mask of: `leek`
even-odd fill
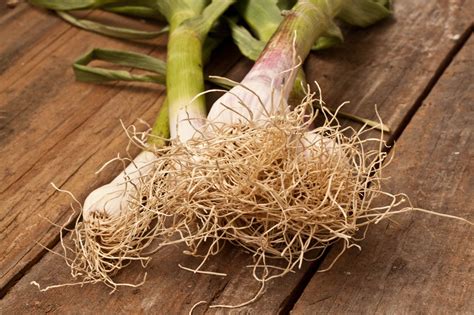
[[[143,179],[150,171],[156,158],[154,152],[146,150],[138,155],[127,168],[110,183],[98,188],[89,194],[84,203],[82,212],[84,220],[76,230],[76,242],[80,242],[81,252],[77,253],[79,262],[70,266],[75,272],[85,274],[86,279],[100,280],[113,287],[117,285],[110,277],[125,265],[127,259],[145,260],[149,259],[141,255],[142,250],[150,244],[152,240],[160,234],[161,220],[152,227],[151,225],[156,215],[149,211],[137,211],[136,207],[146,200],[137,189],[142,183]],[[215,0],[207,5],[207,1],[169,1],[157,2],[158,9],[169,22],[169,35],[166,79],[167,99],[158,116],[150,136],[150,149],[157,146],[157,139],[162,140],[169,127],[172,140],[185,142],[193,136],[197,127],[206,114],[205,97],[195,97],[204,91],[203,60],[203,45],[212,26],[233,1],[229,0]],[[125,56],[133,59],[135,64],[141,64],[142,68],[159,72],[162,63],[154,63],[148,58],[129,54]],[[122,60],[122,65],[129,65],[122,56],[118,57],[109,51],[105,56],[110,60]],[[149,80],[150,76],[134,76],[129,79]],[[110,251],[115,253],[111,263]],[[97,241],[97,235],[108,235],[101,238]],[[88,63],[87,56],[83,62]],[[149,63],[154,66],[148,68]],[[124,73],[120,73],[123,79]],[[169,125],[165,124],[169,120]]]

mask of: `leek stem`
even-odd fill
[[[151,133],[147,140],[148,144],[158,147],[163,147],[166,143],[166,139],[169,139],[170,135],[169,128],[169,104],[168,99],[166,97],[161,106],[158,114],[154,124],[152,128]]]
[[[234,1],[230,0],[215,0],[203,10],[204,1],[188,3],[184,1],[170,2],[163,6],[163,14],[167,17],[170,24],[170,32],[168,45],[167,72],[166,84],[169,106],[170,136],[184,142],[192,137],[203,122],[206,116],[206,105],[204,96],[196,96],[204,91],[203,58],[203,44],[212,25]]]
[[[282,93],[286,99],[293,85],[287,84],[288,80],[293,81],[288,70],[294,67],[296,61],[294,57],[304,60],[309,53],[315,40],[321,36],[331,24],[333,19],[339,11],[342,5],[342,0],[334,0],[329,5],[326,1],[320,0],[300,0],[291,11],[287,11],[286,16],[258,59],[255,65],[245,79],[251,79],[252,76],[259,77],[265,77],[276,86],[287,86],[286,90]],[[293,50],[296,54],[296,57],[291,53]],[[271,75],[277,73],[276,77]],[[293,71],[293,76],[297,74]]]
[[[202,43],[199,35],[193,30],[184,25],[175,29],[172,25],[168,45],[167,72],[166,85],[169,105],[170,134],[173,139],[178,137],[182,141],[186,141],[194,135],[194,131],[198,126],[199,122],[206,114],[205,98],[202,96],[192,99],[204,90],[204,81],[202,63]],[[183,122],[188,120],[188,124]],[[178,133],[178,125],[180,129]]]

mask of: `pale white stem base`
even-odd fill
[[[170,123],[170,133],[171,139],[178,139],[184,143],[191,139],[197,133],[201,130],[205,120],[205,115],[198,109],[192,107],[189,103],[185,103],[180,105],[181,106],[176,105],[172,107],[178,110],[170,110],[170,116],[169,121],[175,123]]]
[[[127,168],[123,171],[110,183],[96,189],[87,196],[83,206],[83,216],[84,220],[90,219],[92,213],[96,212],[105,214],[109,217],[119,217],[123,212],[128,210],[128,200],[130,195],[133,190],[133,186],[138,184],[141,177],[147,174],[152,169],[155,156],[152,152],[143,151],[133,160]]]
[[[256,77],[255,79],[243,80],[241,84],[233,88],[218,99],[212,106],[208,115],[208,120],[215,124],[230,124],[250,122],[256,123],[266,121],[271,117],[277,113],[283,113],[288,110],[286,98],[282,94],[281,87],[270,88],[272,82],[263,82]]]
[[[259,123],[266,120],[276,114],[282,114],[289,110],[287,100],[292,87],[296,73],[296,69],[293,64],[294,56],[290,55],[284,50],[269,51],[269,52],[259,59],[251,70],[240,83],[215,101],[207,117],[213,123],[226,123],[230,124],[250,121]]]

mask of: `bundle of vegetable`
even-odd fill
[[[161,216],[141,208],[143,201],[151,198],[150,191],[144,192],[136,187],[145,187],[142,177],[148,174],[153,164],[158,162],[153,154],[148,151],[150,145],[143,145],[143,139],[138,141],[144,150],[130,165],[109,184],[99,188],[88,196],[83,207],[83,221],[78,221],[72,237],[75,242],[74,259],[68,260],[74,276],[82,276],[84,281],[103,281],[109,285],[116,286],[110,276],[131,260],[140,260],[145,264],[148,260],[148,255],[143,255],[142,251],[159,235],[166,234],[170,231],[163,228],[166,218],[173,215],[173,211],[160,213],[165,215]],[[184,143],[196,133],[197,126],[204,121],[204,105],[202,96],[191,102],[191,98],[203,89],[202,78],[202,70],[200,66],[202,44],[210,27],[231,1],[216,3],[203,10],[206,1],[190,2],[182,1],[154,3],[143,1],[142,7],[133,7],[112,1],[106,4],[92,1],[80,1],[70,4],[59,1],[36,1],[53,9],[63,10],[87,8],[101,6],[105,9],[121,13],[158,17],[162,12],[171,25],[169,56],[177,60],[169,62],[167,84],[171,105],[172,136]],[[150,57],[136,54],[103,50],[96,50],[79,60],[75,67],[76,73],[83,80],[100,79],[104,80],[117,79],[162,82],[165,69],[163,62]],[[100,25],[94,22],[79,20],[60,11],[59,15],[75,25],[107,35],[124,38],[151,38],[159,35],[163,32],[147,32]],[[158,72],[161,76],[139,76],[120,71],[102,72],[82,66],[94,57]],[[163,144],[163,135],[167,135],[167,102],[158,118],[149,140],[149,144]],[[254,11],[255,2],[243,2],[238,5],[240,10],[246,6],[250,13]],[[267,41],[277,24],[268,28],[262,39]],[[203,54],[209,55],[210,48],[214,43],[208,41]],[[335,27],[331,22],[324,32]],[[183,69],[190,69],[190,74],[182,72],[177,75]],[[242,14],[251,22],[251,14]],[[179,226],[173,226],[172,230],[179,230]],[[282,18],[274,17],[277,22]],[[379,20],[381,12],[377,12]]]
[[[79,217],[75,227],[71,234],[74,244],[72,248],[64,246],[66,254],[72,253],[72,257],[65,257],[73,276],[81,278],[82,283],[101,281],[114,288],[122,284],[118,284],[111,278],[114,274],[132,261],[139,260],[145,265],[150,256],[143,254],[143,250],[150,245],[152,241],[168,231],[162,228],[167,216],[157,216],[155,212],[141,208],[148,196],[136,188],[144,186],[143,178],[154,164],[156,159],[155,154],[148,150],[161,145],[164,141],[163,136],[168,133],[168,107],[171,120],[181,123],[170,126],[171,136],[185,141],[193,135],[195,130],[193,125],[200,122],[188,119],[205,117],[206,109],[203,97],[194,97],[204,91],[204,81],[202,69],[203,59],[203,44],[212,26],[234,0],[197,1],[191,0],[170,1],[155,1],[155,9],[162,13],[169,23],[169,35],[166,82],[167,88],[167,100],[160,113],[146,145],[144,138],[134,137],[134,142],[139,143],[144,151],[139,154],[126,169],[110,183],[95,190],[86,199],[82,208],[82,222]],[[121,57],[135,58],[135,62],[161,67],[163,63],[153,62],[152,58],[130,54],[121,53]],[[105,59],[120,60],[126,65],[115,51],[95,51]],[[140,76],[144,81],[152,77]],[[158,72],[164,72],[164,69],[154,69]]]
[[[371,207],[372,200],[381,193],[379,185],[383,141],[379,139],[361,140],[361,132],[339,128],[335,118],[323,110],[327,123],[311,131],[307,128],[317,115],[313,112],[307,114],[307,110],[316,99],[314,94],[309,94],[293,112],[288,110],[287,99],[293,84],[298,63],[307,56],[315,40],[324,33],[338,13],[358,7],[359,1],[300,0],[291,11],[286,12],[284,20],[253,67],[240,84],[226,93],[213,104],[206,122],[190,111],[194,125],[194,135],[180,138],[170,147],[159,150],[148,183],[142,187],[142,193],[147,196],[143,209],[155,211],[158,215],[173,216],[173,225],[167,228],[170,232],[177,231],[181,239],[172,242],[186,242],[192,254],[201,254],[201,249],[205,250],[205,257],[219,252],[223,241],[230,241],[241,245],[256,256],[254,275],[263,282],[269,279],[267,272],[269,256],[287,261],[286,267],[278,268],[280,276],[300,266],[312,250],[325,247],[342,238],[348,246],[352,246],[353,235],[361,227],[381,218],[395,205],[395,201],[385,207]],[[255,271],[263,265],[264,275],[259,277]],[[366,149],[370,142],[375,143],[377,150]],[[173,118],[170,122],[181,123],[179,119]]]

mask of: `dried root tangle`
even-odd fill
[[[286,262],[283,269],[278,267],[279,276],[294,270],[317,249],[323,249],[342,238],[351,247],[354,234],[362,227],[386,215],[394,205],[395,201],[385,207],[374,208],[371,201],[380,194],[380,179],[381,163],[385,155],[380,148],[385,144],[381,139],[362,140],[362,131],[356,131],[350,128],[341,129],[335,117],[323,110],[320,115],[324,116],[324,125],[308,132],[309,125],[316,117],[316,113],[308,113],[307,108],[314,100],[314,95],[308,95],[304,102],[292,112],[284,112],[268,117],[265,123],[248,122],[230,125],[217,125],[209,123],[206,133],[184,144],[175,143],[166,154],[158,153],[159,164],[142,194],[148,193],[146,208],[160,215],[173,216],[172,224],[167,228],[170,233],[176,232],[180,235],[178,242],[186,242],[192,254],[197,255],[204,249],[204,257],[218,253],[224,242],[232,242],[243,247],[255,256],[255,267],[270,268],[267,258],[277,258]]]

